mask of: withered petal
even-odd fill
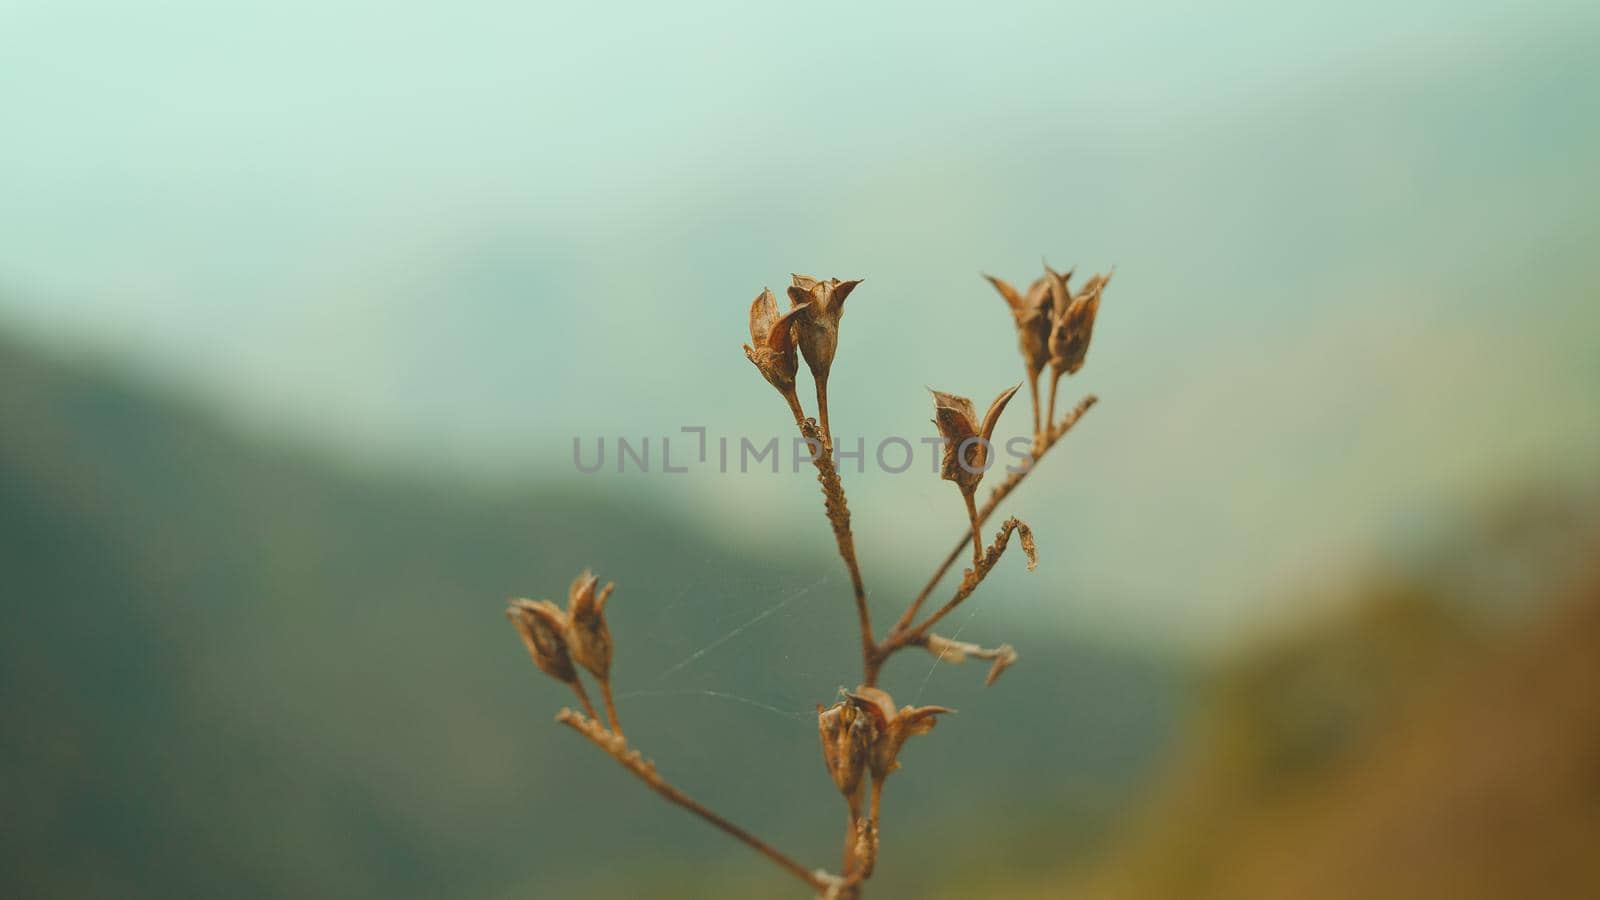
[[[893,699],[887,692],[879,688],[870,686],[860,686],[853,692],[846,692],[846,696],[859,708],[867,712],[875,718],[879,727],[884,729],[895,718],[896,712]]]
[[[989,281],[1000,294],[1014,313],[1020,313],[1024,308],[1024,300],[1015,287],[1005,280],[982,272],[982,277]]]
[[[1006,406],[1021,387],[1021,382],[998,395],[991,405],[985,416],[980,434],[986,440],[991,440],[999,418]]]
[[[901,709],[898,716],[903,725],[907,736],[920,735],[932,730],[937,724],[937,715],[950,714],[955,710],[939,706],[911,707],[907,706]]]
[[[758,344],[766,341],[774,323],[779,317],[776,300],[770,289],[764,289],[751,303],[749,318],[749,326],[752,342]]]
[[[569,612],[581,602],[591,602],[598,580],[596,576],[588,569],[584,569],[574,580],[569,587],[568,602]]]
[[[1074,299],[1069,286],[1070,271],[1064,276],[1045,265],[1046,282],[1051,300],[1051,306],[1056,315],[1062,315]]]
[[[976,412],[971,400],[965,397],[928,388],[934,398],[937,420],[947,420],[961,431],[964,437],[977,433],[979,422]],[[964,425],[957,424],[964,419]],[[941,431],[946,426],[941,423]]]
[[[762,340],[769,349],[782,352],[790,349],[794,343],[792,328],[795,319],[811,308],[810,303],[804,303],[793,307],[781,316],[777,317],[770,326],[764,337],[756,340]]]
[[[857,279],[840,282],[835,278],[828,301],[835,317],[842,316],[844,302],[863,281],[863,279]]]

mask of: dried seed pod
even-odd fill
[[[567,637],[572,658],[603,682],[608,681],[612,655],[612,639],[604,613],[605,606],[615,586],[612,582],[597,591],[598,579],[586,569],[570,586],[567,616]]]
[[[1051,328],[1050,314],[1052,294],[1044,278],[1036,279],[1025,295],[1003,279],[985,274],[984,276],[1003,297],[1011,310],[1018,333],[1019,347],[1026,369],[1031,376],[1037,376],[1047,365],[1049,358],[1048,341]]]
[[[873,720],[848,701],[842,701],[830,707],[818,706],[819,733],[825,762],[829,773],[841,794],[853,800],[858,797],[872,744],[876,736]]]
[[[564,683],[575,684],[577,678],[565,637],[567,616],[551,602],[516,599],[510,602],[506,614],[517,630],[536,665],[546,674]]]
[[[1065,375],[1075,374],[1084,364],[1103,290],[1110,280],[1110,274],[1094,275],[1075,297],[1071,292],[1066,278],[1047,268],[1045,272],[1052,299],[1049,346],[1052,375],[1050,387],[1046,432],[1055,427],[1055,402],[1060,379]]]
[[[844,311],[845,300],[862,281],[858,280],[842,281],[836,278],[819,280],[803,275],[795,274],[788,292],[793,308],[808,307],[796,323],[796,341],[814,377],[826,381],[837,348],[839,322]]]
[[[824,441],[830,448],[832,443],[827,387],[830,370],[837,348],[839,323],[844,310],[844,302],[859,284],[861,280],[841,281],[837,278],[821,281],[807,276],[795,274],[788,293],[795,311],[805,306],[805,311],[794,321],[796,342],[813,375],[818,402],[819,420]]]
[[[935,401],[935,424],[944,440],[940,477],[955,483],[963,495],[969,517],[975,560],[982,557],[982,545],[974,495],[989,463],[990,444],[999,416],[1019,388],[1020,383],[998,394],[980,423],[972,402],[967,398],[930,389]]]
[[[880,782],[899,767],[898,756],[905,742],[909,737],[926,733],[935,727],[938,715],[952,713],[948,708],[936,706],[915,707],[907,706],[896,710],[893,699],[887,692],[875,687],[861,686],[845,696],[859,710],[872,719],[876,733],[868,760],[874,780]]]
[[[981,421],[970,399],[957,395],[931,390],[935,401],[935,424],[944,440],[941,477],[956,483],[963,493],[971,493],[981,480],[988,463],[990,443],[999,418],[1005,407],[1020,387],[1020,383],[997,395]]]
[[[1103,291],[1110,279],[1110,275],[1094,275],[1075,297],[1071,294],[1066,278],[1046,268],[1052,299],[1052,324],[1049,340],[1050,364],[1056,378],[1078,372],[1083,366],[1092,336],[1093,328]]]
[[[752,343],[744,346],[745,353],[767,381],[790,401],[798,417],[803,417],[798,408],[795,380],[798,366],[794,328],[795,319],[810,309],[810,303],[801,304],[780,315],[775,297],[770,290],[765,289],[753,301],[750,309],[749,326]]]

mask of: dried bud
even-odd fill
[[[998,420],[1005,407],[1019,388],[1019,383],[998,395],[980,422],[970,398],[932,390],[936,406],[934,422],[944,440],[941,477],[956,483],[963,493],[970,496],[979,484],[988,465],[990,444]]]
[[[795,333],[799,348],[815,378],[826,382],[837,347],[839,322],[844,310],[844,302],[859,284],[861,280],[841,281],[836,278],[820,281],[811,277],[795,274],[788,292],[794,312],[804,306],[807,310],[796,320]]]
[[[876,736],[873,720],[848,701],[842,701],[826,708],[818,706],[819,732],[826,766],[840,792],[849,799],[858,796],[873,741]]]
[[[1103,291],[1110,279],[1110,275],[1094,275],[1074,298],[1071,293],[1066,278],[1046,268],[1052,297],[1051,328],[1049,340],[1050,363],[1056,379],[1065,374],[1075,374],[1083,367]]]
[[[564,683],[573,684],[577,679],[564,634],[567,623],[567,616],[550,601],[535,601],[524,599],[511,600],[506,613],[517,630],[535,663],[542,672]]]
[[[872,720],[876,734],[868,760],[874,780],[880,782],[899,767],[898,756],[906,740],[911,736],[923,734],[933,729],[937,722],[936,716],[953,712],[949,709],[936,706],[895,708],[893,698],[886,692],[876,687],[860,686],[855,692],[845,695],[849,701]]]
[[[1019,348],[1030,378],[1036,378],[1049,362],[1048,343],[1052,325],[1050,314],[1052,295],[1045,278],[1036,279],[1025,296],[1010,284],[996,276],[984,275],[1003,297],[1011,310],[1018,333]]]
[[[602,681],[607,681],[612,657],[612,640],[604,614],[605,606],[615,587],[614,583],[608,583],[597,592],[598,579],[585,569],[572,584],[569,590],[566,634],[572,658]]]
[[[810,308],[809,303],[799,305],[780,316],[775,298],[770,290],[765,289],[753,302],[750,309],[749,326],[752,343],[744,346],[746,355],[768,381],[781,393],[787,396],[793,395],[798,364],[794,332],[794,319]]]

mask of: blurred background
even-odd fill
[[[1023,376],[1009,314],[979,271],[1028,284],[1041,265],[1115,271],[1085,370],[1063,384],[1065,405],[1092,391],[1102,401],[1007,504],[1039,537],[1038,572],[1008,559],[948,627],[964,639],[1016,645],[1023,660],[987,692],[979,670],[904,655],[885,674],[896,699],[961,709],[907,752],[887,799],[876,898],[1511,897],[1600,895],[1600,291],[1590,266],[1600,239],[1600,10],[1591,3],[1112,4],[989,4],[980,11],[822,3],[781,9],[730,3],[543,9],[525,3],[23,1],[0,4],[0,848],[4,893],[32,897],[782,897],[802,894],[755,857],[647,793],[550,716],[569,697],[534,670],[500,610],[507,595],[556,598],[583,566],[613,580],[618,690],[630,737],[687,791],[810,863],[836,864],[840,810],[816,748],[813,706],[854,680],[849,592],[810,474],[661,472],[660,438],[671,435],[675,464],[694,454],[685,425],[760,443],[793,428],[783,403],[741,356],[750,298],[796,272],[867,280],[851,298],[830,388],[835,436],[867,441],[867,471],[844,473],[874,611],[887,621],[963,531],[959,494],[918,464],[898,475],[870,465],[879,439],[932,435],[926,385],[986,400]],[[572,442],[652,439],[652,471],[578,473]],[[1003,437],[1028,432],[1025,402],[1001,421]]]

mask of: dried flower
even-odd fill
[[[1081,291],[1075,296],[1071,294],[1067,278],[1046,267],[1046,273],[1052,299],[1051,326],[1049,341],[1050,363],[1052,370],[1049,417],[1053,426],[1056,388],[1062,375],[1076,374],[1083,366],[1089,346],[1102,294],[1110,279],[1111,274],[1098,274],[1090,278]]]
[[[839,322],[843,314],[845,301],[861,280],[841,281],[836,278],[820,281],[809,276],[795,274],[788,293],[794,311],[806,306],[805,312],[795,320],[796,342],[816,382],[820,422],[825,440],[831,445],[831,430],[829,426],[827,396],[827,381],[837,347]]]
[[[797,421],[805,418],[797,396],[795,380],[798,364],[794,331],[794,320],[810,308],[809,302],[800,304],[780,316],[775,297],[768,288],[755,298],[750,308],[749,325],[752,343],[744,346],[746,355],[762,374],[787,400]]]
[[[956,483],[966,503],[971,524],[975,559],[982,557],[982,543],[978,532],[979,524],[974,494],[989,464],[990,445],[997,422],[1003,410],[1020,387],[1020,383],[997,395],[981,422],[970,399],[930,389],[935,401],[935,424],[944,440],[940,477]]]
[[[907,706],[897,710],[892,698],[887,692],[875,687],[862,686],[846,696],[856,708],[871,718],[875,733],[868,761],[875,782],[881,783],[889,774],[899,768],[898,755],[909,737],[926,733],[937,725],[937,715],[954,712],[948,708],[936,706],[915,707]]]
[[[613,651],[611,635],[604,614],[604,608],[615,587],[614,583],[608,583],[597,592],[598,579],[586,569],[570,586],[568,604],[568,639],[572,657],[602,682],[608,680]]]
[[[564,683],[573,684],[577,679],[564,635],[567,617],[550,601],[536,601],[525,599],[515,599],[509,602],[506,614],[516,628],[536,666],[546,674]]]
[[[831,777],[841,793],[851,800],[852,809],[855,810],[872,745],[876,735],[874,721],[846,699],[828,707],[817,706],[819,731],[825,763]]]
[[[1019,349],[1024,361],[1032,401],[1034,430],[1036,435],[1041,431],[1041,416],[1038,380],[1049,359],[1049,338],[1052,327],[1050,312],[1052,299],[1051,291],[1045,278],[1036,279],[1024,295],[1003,279],[985,274],[985,278],[991,283],[1006,301],[1013,315],[1018,334]]]

